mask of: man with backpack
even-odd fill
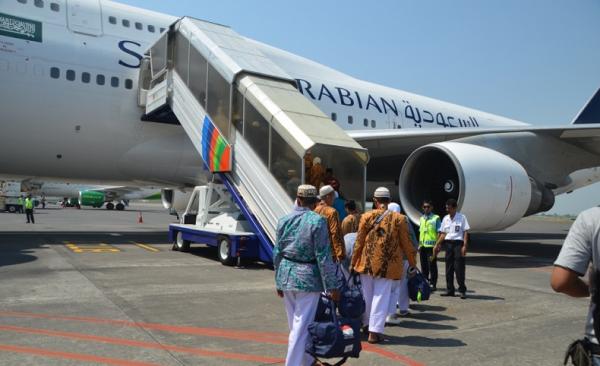
[[[563,293],[573,297],[587,297],[592,295],[586,323],[584,339],[574,342],[569,348],[565,361],[565,365],[570,356],[575,366],[589,365],[600,366],[600,346],[596,335],[600,326],[599,292],[600,280],[599,276],[600,270],[600,207],[596,207],[581,212],[571,227],[555,263],[551,276],[551,286],[557,292]],[[592,265],[590,273],[591,280],[588,284],[582,278],[588,270],[590,261]]]

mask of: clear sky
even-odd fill
[[[189,15],[230,26],[240,34],[312,59],[358,78],[501,115],[537,125],[567,125],[600,85],[600,0],[565,1],[529,0],[480,1],[476,0],[430,1],[381,0],[370,2],[353,0],[341,1],[306,0],[300,1],[265,0],[259,1],[221,0],[215,1],[181,0],[123,0],[124,3],[178,16]],[[600,203],[600,182],[591,187],[558,197],[555,207],[551,212],[576,214],[583,209]]]

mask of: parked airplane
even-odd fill
[[[0,173],[32,177],[74,178],[119,185],[158,184],[184,187],[202,184],[210,178],[186,134],[178,124],[143,122],[137,96],[138,71],[144,51],[178,18],[105,0],[0,0],[0,109],[2,113],[0,140]],[[383,184],[395,189],[409,217],[416,222],[421,201],[427,195],[439,209],[448,197],[458,198],[462,211],[473,217],[472,230],[496,230],[512,225],[522,217],[551,209],[556,194],[577,189],[600,179],[596,167],[600,166],[600,123],[600,92],[596,93],[571,124],[560,127],[536,127],[514,120],[359,80],[317,63],[256,41],[251,41],[255,47],[296,80],[297,89],[369,151],[368,190]],[[24,137],[31,148],[22,149]]]
[[[124,210],[130,200],[155,199],[160,199],[160,188],[144,187],[122,186],[94,185],[78,183],[45,181],[25,180],[21,182],[21,192],[27,192],[37,196],[65,198],[79,206],[91,206],[97,208],[104,206],[108,210]]]

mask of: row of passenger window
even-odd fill
[[[60,10],[60,4],[54,2],[50,2],[50,8],[52,11],[59,12]],[[40,8],[44,8],[45,4],[44,0],[34,0],[32,1],[34,6]],[[16,1],[22,4],[27,4],[29,0],[18,0]]]
[[[121,23],[123,27],[130,28],[132,22],[128,19],[121,19]],[[133,22],[134,28],[138,30],[142,30],[144,29],[144,25],[140,22]],[[118,22],[117,18],[114,16],[110,16],[109,15],[108,20],[110,24],[116,25]],[[148,24],[150,25],[147,25],[147,31],[151,33],[155,33],[157,28],[153,25]],[[165,32],[165,28],[162,27],[159,29],[160,33]]]
[[[101,74],[95,74],[95,83],[98,85],[105,85],[108,79],[105,75]],[[54,79],[59,79],[61,76],[61,70],[57,67],[50,67],[50,77]],[[71,81],[76,81],[76,72],[70,68],[65,71],[65,76],[66,80]],[[92,82],[92,75],[88,72],[82,72],[80,76],[81,82],[87,84]],[[109,80],[111,86],[117,88],[120,84],[120,78],[115,76],[111,76]],[[124,82],[125,89],[133,89],[133,81],[127,77]]]
[[[349,115],[348,118],[347,123],[349,124],[353,124],[354,122],[353,116]],[[369,120],[366,118],[364,118],[363,121],[363,125],[366,127],[370,126],[369,125]],[[333,121],[337,121],[337,115],[335,112],[331,114],[331,118]],[[376,122],[375,120],[371,120],[370,123],[372,128],[376,128]]]

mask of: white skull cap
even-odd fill
[[[390,198],[390,190],[385,187],[379,187],[375,190],[374,195],[374,197],[377,198]]]

